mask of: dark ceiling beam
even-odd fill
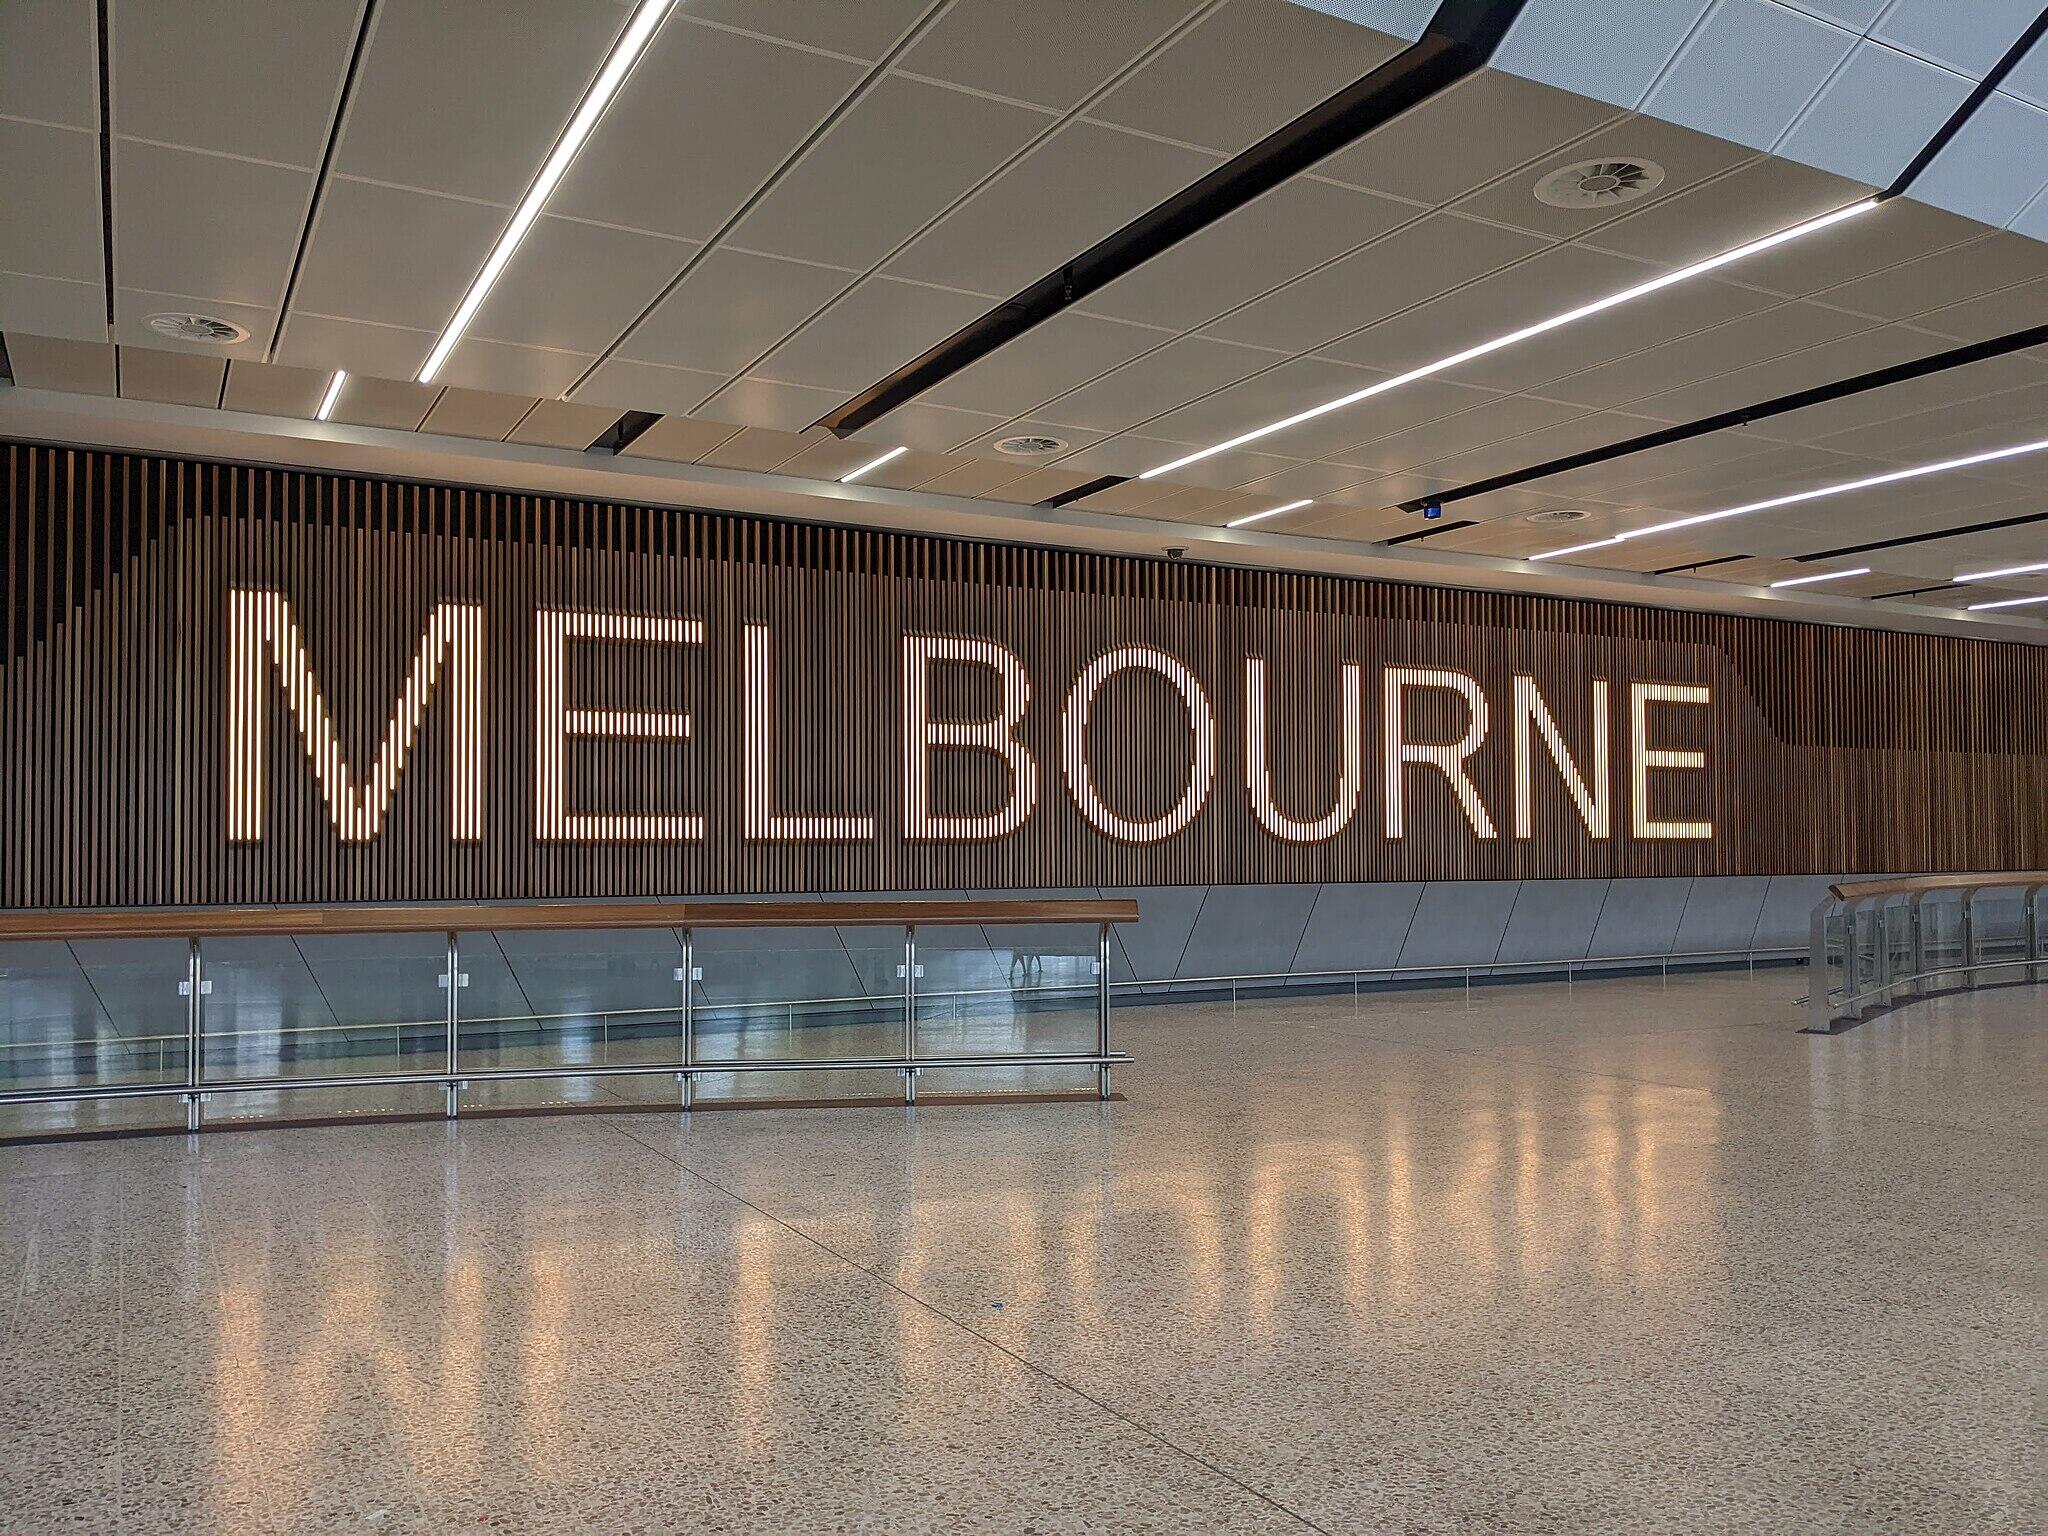
[[[2048,9],[2044,9],[1921,149],[1885,191],[1887,197],[1905,193],[2033,47],[2048,31]]]
[[[1392,59],[1135,219],[813,423],[844,436],[860,430],[1164,252],[1478,70],[1491,56],[1527,0],[1443,0],[1421,38]]]

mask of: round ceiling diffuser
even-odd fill
[[[1526,521],[1533,524],[1546,525],[1573,523],[1587,519],[1592,515],[1586,509],[1566,508],[1557,508],[1540,511],[1527,516]]]
[[[231,345],[248,339],[250,333],[243,327],[213,316],[185,313],[159,313],[148,316],[145,322],[149,329],[158,334],[178,341],[207,345]]]
[[[1608,158],[1579,162],[1548,173],[1535,186],[1535,196],[1540,203],[1563,209],[1590,209],[1610,207],[1641,199],[1659,186],[1665,177],[1662,168],[1649,161]]]
[[[1055,437],[1040,435],[1017,435],[998,440],[994,446],[998,453],[1013,456],[1038,456],[1062,450],[1070,446],[1066,441]]]

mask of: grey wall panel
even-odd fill
[[[1785,875],[1772,877],[1754,935],[1754,945],[1761,948],[1802,947],[1808,943],[1812,910],[1825,896],[1834,877],[1825,875],[1799,876]]]
[[[1406,967],[1492,963],[1499,949],[1521,882],[1503,881],[1428,882],[1424,890],[1398,964]]]
[[[983,924],[980,931],[988,949],[998,954],[1017,952],[1044,954],[1093,953],[1097,939],[1095,927],[1083,924]],[[1097,899],[1102,894],[1096,887],[1017,891],[976,890],[966,893],[971,900],[1032,899]]]
[[[1605,905],[1610,881],[1604,880],[1523,881],[1496,958],[1501,963],[1579,958],[1587,952]]]
[[[1265,975],[1287,973],[1293,964],[1318,888],[1308,885],[1211,886],[1177,971],[1180,976]]]
[[[1757,927],[1770,877],[1696,877],[1673,947],[1678,954],[1748,949]]]
[[[1105,888],[1101,894],[1111,898],[1133,898],[1139,903],[1140,919],[1136,925],[1120,925],[1112,959],[1112,976],[1117,979],[1158,980],[1174,976],[1209,888],[1191,887]]]
[[[1619,878],[1610,882],[1609,890],[1587,954],[1590,959],[1663,954],[1673,947],[1693,882],[1687,878]]]
[[[1332,883],[1321,886],[1295,956],[1294,969],[1299,972],[1335,971],[1363,967],[1386,967],[1396,964],[1425,886],[1412,883]]]

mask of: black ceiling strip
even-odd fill
[[[11,385],[15,382],[11,364],[11,358],[7,348],[4,333],[0,333],[0,383]]]
[[[1651,574],[1660,576],[1701,570],[1720,565],[1747,560],[1754,557],[1744,554],[1735,554],[1702,561],[1695,561],[1654,570]]]
[[[646,411],[627,411],[603,433],[587,446],[585,452],[617,455],[663,418],[661,413]]]
[[[1431,502],[1444,505],[1752,423],[1794,411],[1951,370],[2048,343],[2048,323],[1755,404],[1581,452],[1401,504],[1405,510],[1416,511]]]
[[[1130,477],[1117,475],[1105,475],[1036,503],[1040,507],[1062,507],[1102,491],[1127,482]]]
[[[108,0],[98,0],[97,15],[100,172],[106,324],[112,341],[115,322],[115,295],[111,112],[110,91],[110,29]]]
[[[271,361],[290,313],[300,275],[329,182],[329,174],[376,15],[378,0],[366,0],[327,134],[325,146],[313,184],[313,190],[270,337],[264,352],[264,361]]]
[[[1379,542],[1386,546],[1395,546],[1422,540],[1444,533],[1470,527],[1475,525],[1472,520],[1454,520],[1447,522],[1435,523],[1422,529]]]
[[[1960,537],[2048,521],[2048,512],[2038,512],[1961,527],[1931,531],[1832,549],[1795,557],[1796,562],[1803,563]]]
[[[1945,590],[1953,586],[1952,581],[1898,591],[1876,594],[1870,601],[1919,595],[1934,591]]]
[[[1121,228],[815,422],[843,436],[867,426],[1033,328],[1479,69],[1489,58],[1527,0],[1444,0],[1421,38],[1392,59]]]
[[[1886,190],[1886,196],[1903,194],[1953,139],[1970,118],[1998,87],[2048,29],[2048,10],[2044,10],[2022,34]]]

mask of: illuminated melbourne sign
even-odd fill
[[[1427,829],[1432,837],[1531,840],[1539,796],[1558,796],[1583,840],[1608,841],[1622,818],[1637,841],[1711,841],[1713,820],[1659,815],[1660,787],[1674,776],[1712,773],[1708,750],[1673,743],[1663,728],[1679,712],[1710,710],[1714,692],[1704,683],[1594,676],[1550,680],[1514,670],[1493,697],[1472,673],[1447,665],[1338,663],[1323,715],[1276,731],[1267,658],[1249,654],[1229,678],[1205,678],[1164,646],[1138,643],[1107,647],[1072,674],[1034,681],[1018,652],[984,635],[901,633],[898,674],[842,679],[873,701],[873,730],[894,730],[902,787],[893,804],[785,803],[776,787],[792,779],[790,760],[814,752],[816,722],[776,708],[777,632],[764,621],[738,625],[736,689],[712,687],[706,622],[702,617],[541,607],[533,613],[529,720],[492,719],[486,607],[448,600],[432,606],[380,729],[365,733],[337,722],[290,601],[278,592],[233,588],[226,603],[226,831],[235,843],[261,843],[281,756],[268,748],[273,728],[289,729],[337,837],[345,844],[373,843],[383,832],[430,711],[448,716],[447,836],[456,843],[482,841],[488,816],[518,816],[539,843],[690,844],[725,837],[761,844],[874,843],[886,811],[904,843],[985,843],[1019,836],[1041,812],[1051,777],[1092,832],[1122,845],[1153,845],[1191,834],[1231,777],[1258,835],[1296,846],[1331,842],[1375,814],[1377,836],[1398,842],[1416,831],[1416,784],[1433,780],[1450,824]],[[619,810],[577,805],[568,762],[570,742],[654,743],[678,753],[729,753],[738,765],[736,802]],[[737,698],[736,719],[576,701],[572,681],[576,646],[628,647],[640,675],[685,668],[699,696]],[[1106,734],[1136,727],[1104,723],[1100,705],[1111,685],[1132,676],[1162,688],[1167,713],[1149,715],[1143,757],[1164,766],[1143,807],[1119,802],[1097,774]],[[996,803],[965,814],[935,808],[934,775],[949,753],[984,757],[997,771]],[[492,806],[485,754],[531,743],[531,805]],[[970,715],[939,709],[933,681],[944,667],[986,673],[991,708]],[[1336,765],[1309,804],[1283,805],[1275,773],[1291,758]],[[1489,753],[1505,757],[1509,805],[1490,804],[1474,769]],[[1242,737],[1225,742],[1216,689],[1233,688]],[[1561,689],[1574,690],[1575,740],[1553,710]],[[350,737],[378,742],[370,763],[353,762],[341,742]],[[1057,745],[1056,773],[1044,774],[1032,737]],[[1614,775],[1617,695],[1627,787]],[[1445,729],[1415,730],[1418,703]],[[1057,716],[1035,731],[1034,708]]]

